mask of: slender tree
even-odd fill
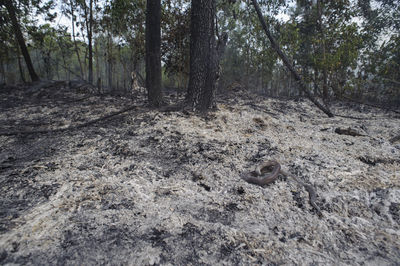
[[[160,27],[161,15],[161,0],[147,0],[146,17],[146,31],[145,29],[146,40],[145,44],[146,50],[146,87],[148,92],[148,96],[149,104],[152,106],[158,107],[162,105],[163,99],[161,88],[161,31]]]
[[[21,62],[20,53],[18,46],[18,43],[16,46],[17,58],[18,64],[18,68],[20,73],[20,77],[23,83],[26,83],[25,76],[24,78],[24,73]]]
[[[187,102],[194,111],[204,112],[214,107],[215,107],[215,94],[218,65],[218,61],[215,34],[215,20],[214,22],[216,7],[215,0],[192,0],[191,15],[191,25],[190,30],[191,34],[190,39],[190,66],[189,83],[187,97]]]
[[[80,53],[76,39],[75,34],[75,13],[74,15],[75,9],[75,3],[72,1],[74,0],[70,0],[70,11],[72,26],[72,36],[76,54],[80,69],[80,78],[83,79],[84,79],[84,72],[82,62],[80,57]]]
[[[93,37],[93,0],[89,0],[89,6],[86,5],[86,1],[83,1],[83,6],[85,17],[85,21],[87,34],[88,44],[88,82],[92,84],[93,84],[93,47],[92,43]]]
[[[12,0],[4,0],[4,5],[5,5],[10,17],[14,30],[15,36],[20,47],[21,51],[22,54],[24,58],[32,81],[38,81],[40,80],[34,69],[28,50],[26,46],[24,38],[20,28],[20,26],[16,16],[15,9]]]

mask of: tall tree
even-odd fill
[[[214,107],[215,107],[215,94],[218,65],[218,61],[216,48],[215,27],[214,17],[215,19],[216,5],[215,0],[192,0],[191,15],[191,25],[190,30],[191,34],[190,39],[190,66],[189,83],[187,97],[187,102],[194,111],[204,112]]]
[[[146,15],[146,31],[145,29],[146,40],[145,44],[146,50],[146,86],[148,93],[149,104],[152,106],[158,107],[162,105],[163,99],[161,88],[161,31],[160,27],[161,17],[161,0],[147,0]]]
[[[23,54],[28,70],[32,81],[39,81],[39,78],[34,69],[28,50],[26,46],[24,38],[20,28],[20,26],[16,16],[15,9],[12,0],[5,0],[4,3],[9,14],[14,30],[15,36],[17,40],[21,50],[22,55]]]

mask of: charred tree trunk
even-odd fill
[[[161,88],[161,30],[160,26],[161,18],[161,0],[147,0],[146,15],[146,27],[145,31],[146,43],[145,45],[146,49],[146,88],[147,88],[149,104],[152,106],[158,107],[163,104],[163,98]]]
[[[271,34],[264,19],[259,6],[256,0],[252,0],[252,2],[256,10],[258,17],[263,28],[267,36],[270,41],[273,48],[277,53],[285,65],[289,70],[292,74],[297,82],[299,84],[300,88],[311,101],[320,109],[326,114],[330,117],[334,116],[332,112],[326,107],[324,106],[315,99],[307,88],[305,84],[293,66],[289,61],[289,60],[286,56],[282,51]]]
[[[194,111],[204,112],[214,107],[215,107],[215,94],[218,65],[215,32],[215,21],[214,21],[216,6],[215,0],[192,0],[191,17],[190,58],[190,66],[189,83],[187,97],[187,102]]]
[[[9,14],[14,30],[15,35],[21,50],[21,52],[25,60],[30,76],[32,81],[39,81],[39,78],[34,69],[28,50],[26,46],[24,38],[20,28],[20,26],[17,19],[14,6],[12,2],[12,0],[5,0],[4,3]]]

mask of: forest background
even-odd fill
[[[387,0],[363,1],[344,0],[334,1],[313,0],[287,1],[275,0],[271,1],[258,1],[270,27],[271,32],[313,93],[327,101],[333,98],[349,98],[389,105],[400,105],[400,2]],[[101,84],[107,92],[126,93],[132,89],[132,72],[137,76],[140,84],[144,87],[145,65],[145,34],[146,0],[64,0],[60,1],[20,0],[14,2],[16,14],[36,72],[42,79],[68,80],[79,79]],[[237,86],[272,96],[301,96],[294,80],[274,51],[265,35],[250,1],[219,0],[217,4],[217,10],[215,19],[217,40],[223,32],[228,34],[228,42],[221,63],[221,75],[218,84],[219,92]],[[190,0],[165,0],[161,2],[162,72],[162,83],[164,88],[173,88],[185,92],[188,84],[189,74],[190,18]],[[30,81],[29,77],[6,7],[1,4],[0,9],[0,83],[11,84]],[[92,73],[89,69],[90,54],[93,62]],[[89,51],[90,41],[94,51]],[[68,26],[61,21],[70,21]]]

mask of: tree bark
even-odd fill
[[[161,0],[147,0],[146,13],[146,23],[145,36],[146,40],[145,44],[146,52],[146,86],[148,94],[148,98],[150,106],[158,107],[163,104],[163,98],[161,88],[161,29],[160,25],[161,21]]]
[[[208,111],[210,109],[215,107],[215,94],[218,65],[218,61],[216,45],[215,30],[215,22],[214,20],[216,8],[215,0],[192,0],[191,15],[191,30],[190,45],[190,66],[189,83],[187,97],[187,102],[192,110],[202,112]]]
[[[40,80],[34,69],[28,50],[26,46],[24,38],[20,28],[20,26],[17,19],[14,6],[12,2],[12,0],[4,0],[4,3],[9,14],[14,30],[15,35],[21,50],[21,52],[25,60],[31,79],[33,82],[38,81]]]
[[[289,61],[289,60],[280,48],[279,46],[271,34],[264,19],[259,6],[256,0],[252,0],[252,2],[256,10],[258,17],[263,28],[267,36],[270,41],[273,48],[286,66],[292,74],[297,82],[299,84],[300,88],[311,101],[329,117],[333,117],[334,116],[332,112],[326,107],[324,106],[315,99],[307,88],[305,84],[293,66]]]

